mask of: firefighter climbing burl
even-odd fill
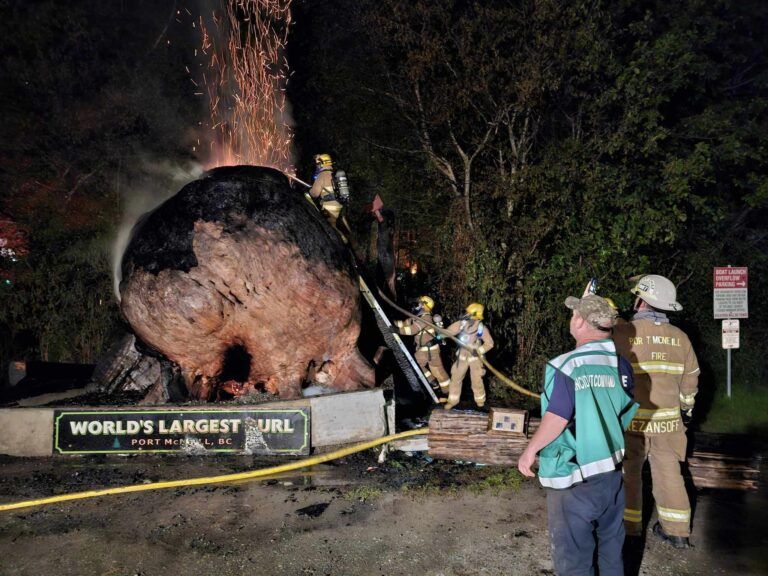
[[[289,409],[195,410],[92,411],[58,410],[54,411],[54,451],[60,454],[163,452],[199,453],[222,452],[266,455],[270,454],[299,455],[309,454],[310,442],[310,420],[308,408]]]

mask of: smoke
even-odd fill
[[[174,163],[168,160],[160,161],[144,159],[130,173],[126,180],[118,180],[117,185],[121,200],[122,217],[111,253],[114,293],[119,304],[121,300],[119,286],[122,279],[122,257],[131,238],[134,226],[143,215],[153,210],[173,195],[185,184],[200,177],[204,168],[196,162]]]

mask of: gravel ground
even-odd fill
[[[397,453],[381,466],[372,451],[316,468],[305,474],[226,485],[173,489],[93,499],[0,513],[0,574],[123,575],[247,574],[270,575],[524,575],[553,574],[547,539],[544,491],[533,481],[523,480],[512,470],[429,460]],[[710,491],[698,494],[692,549],[681,553],[649,537],[639,566],[627,574],[653,575],[768,574],[765,493],[742,494]],[[87,489],[227,473],[266,466],[275,462],[249,457],[178,457],[145,456],[56,459],[0,459],[0,501],[7,502]]]

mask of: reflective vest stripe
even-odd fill
[[[637,523],[642,522],[642,511],[640,510],[625,508],[624,513],[624,520],[630,522],[635,522]]]
[[[655,421],[664,420],[676,419],[680,417],[680,413],[679,408],[642,409],[641,407],[634,416],[633,420],[647,421],[651,420]]]
[[[679,363],[673,363],[653,361],[647,361],[649,362],[632,363],[632,366],[636,373],[644,373],[649,374],[653,373],[676,374],[684,374],[684,365]]]
[[[566,374],[570,374],[576,367],[589,363],[590,365],[616,367],[618,362],[615,354],[610,354],[597,352],[597,353],[584,354],[580,355],[573,355],[558,369]]]
[[[624,448],[612,454],[610,457],[581,466],[568,476],[551,478],[543,477],[539,477],[541,484],[546,487],[556,488],[560,489],[569,487],[574,483],[583,481],[584,479],[598,474],[615,470],[618,464],[622,461],[624,453]]]
[[[624,448],[613,453],[610,457],[581,466],[581,469],[584,477],[588,477],[605,472],[615,470],[617,465],[622,461],[624,453]]]
[[[545,487],[559,489],[567,488],[576,483],[583,481],[583,476],[580,469],[576,468],[569,476],[561,477],[545,477],[539,476],[540,483]]]
[[[690,522],[691,509],[674,509],[664,508],[657,505],[657,509],[659,517],[665,520],[676,522]]]

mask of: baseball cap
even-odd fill
[[[603,298],[594,294],[589,294],[581,298],[570,296],[565,300],[565,306],[570,309],[574,310],[592,326],[598,328],[610,328],[614,326],[617,316],[616,310]]]

